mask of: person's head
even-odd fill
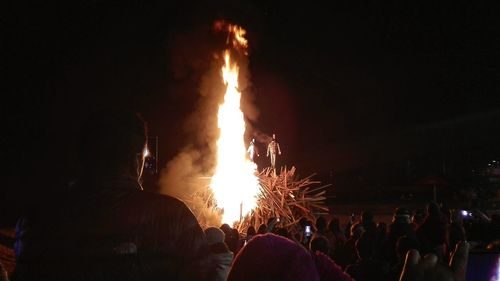
[[[392,222],[394,223],[409,224],[411,221],[411,213],[407,208],[401,207],[399,207],[395,209],[393,216]]]
[[[329,242],[325,237],[321,236],[314,237],[310,244],[310,250],[314,252],[319,251],[325,254],[325,255],[329,255],[330,247]]]
[[[427,212],[430,217],[436,217],[440,216],[441,212],[440,210],[440,206],[435,202],[430,202],[427,207]]]
[[[208,247],[209,246],[212,253],[225,253],[229,252],[229,248],[225,242],[225,238],[226,238],[225,234],[220,228],[214,227],[210,227],[204,230],[204,232],[207,240]]]
[[[102,178],[129,177],[139,180],[142,174],[144,163],[144,153],[147,142],[147,128],[145,122],[136,114],[132,112],[108,110],[94,113],[84,124],[81,131],[79,154],[82,166],[83,173],[87,176],[93,178]]]
[[[316,222],[315,226],[318,231],[326,231],[327,224],[326,220],[323,216],[319,216],[316,220]]]
[[[277,139],[276,138],[275,134],[273,134],[272,137],[273,140]]]
[[[224,243],[226,234],[219,228],[215,227],[208,227],[204,232],[209,246],[219,243]]]
[[[257,234],[263,234],[267,233],[267,225],[265,224],[261,224],[258,229]]]
[[[350,236],[355,239],[359,239],[363,233],[364,232],[364,228],[362,224],[360,223],[355,223],[355,224],[351,226],[350,231]]]
[[[225,223],[221,225],[220,229],[224,232],[226,236],[229,236],[231,233],[232,228],[228,225],[230,224]]]
[[[285,281],[289,280],[302,281],[320,281],[319,276],[312,257],[306,249],[292,240],[273,234],[267,234],[263,235],[258,235],[248,242],[237,255],[234,260],[227,278],[228,281],[249,281],[258,280],[262,281],[281,280]]]
[[[379,222],[377,225],[377,229],[378,233],[382,235],[386,235],[387,233],[387,224],[383,222]]]
[[[412,222],[415,224],[420,225],[422,224],[426,216],[426,212],[425,209],[421,208],[420,208],[416,210],[412,218]]]
[[[253,226],[249,226],[247,230],[247,237],[251,237],[255,235],[256,235],[256,231],[254,227]]]

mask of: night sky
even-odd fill
[[[481,2],[451,1],[430,4],[419,1],[329,1],[329,7],[309,1],[249,1],[245,4],[227,1],[159,1],[150,5],[139,1],[95,1],[65,1],[46,3],[9,3],[0,9],[2,88],[5,144],[3,150],[7,180],[1,190],[2,213],[14,213],[23,208],[25,200],[41,195],[73,177],[76,169],[74,147],[79,126],[87,115],[97,109],[115,107],[139,111],[149,123],[151,134],[160,138],[160,164],[162,168],[192,138],[184,122],[195,109],[199,96],[200,81],[213,61],[213,54],[225,46],[211,29],[214,20],[221,19],[239,24],[248,29],[251,84],[247,91],[261,115],[251,124],[265,134],[277,133],[283,152],[282,164],[297,166],[301,174],[320,173],[343,173],[410,160],[425,163],[434,163],[444,159],[457,162],[480,163],[500,156],[500,25],[497,9]]]

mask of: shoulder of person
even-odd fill
[[[142,200],[146,201],[150,207],[155,208],[159,211],[164,210],[168,210],[180,212],[191,212],[187,205],[181,200],[175,197],[168,195],[146,191],[138,191],[138,196],[140,196]]]

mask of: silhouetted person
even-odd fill
[[[140,185],[147,139],[145,123],[135,113],[117,112],[101,112],[92,116],[83,127],[80,146],[81,173],[75,184],[57,196],[53,202],[44,202],[44,206],[27,218],[21,218],[16,232],[23,235],[16,237],[19,248],[16,267],[13,280],[206,280],[213,276],[214,267],[211,262],[209,249],[205,235],[193,214],[184,203],[172,197],[144,191]]]
[[[398,207],[395,211],[393,215],[392,223],[389,227],[388,240],[389,245],[388,246],[386,254],[392,264],[397,261],[397,257],[395,251],[396,243],[400,237],[405,236],[412,239],[417,239],[416,234],[410,219],[411,218],[411,214],[409,210],[402,207]]]
[[[346,266],[350,264],[355,263],[358,257],[355,245],[356,242],[361,236],[364,232],[364,229],[361,223],[356,223],[351,226],[349,239],[347,240],[345,244],[341,245],[334,249],[333,258],[342,268],[346,268]]]
[[[267,233],[267,225],[265,224],[261,224],[258,229],[257,232],[257,234],[263,234]]]
[[[253,226],[249,226],[247,230],[246,239],[247,241],[251,239],[252,238],[257,234],[255,228]]]
[[[329,255],[330,253],[330,247],[329,242],[326,237],[322,236],[318,236],[314,238],[313,238],[310,244],[310,250],[313,252],[319,251],[326,255]]]
[[[422,225],[417,229],[417,235],[421,249],[422,256],[430,253],[434,253],[442,262],[445,257],[447,251],[446,247],[447,243],[448,231],[448,223],[442,213],[438,204],[434,202],[428,204],[427,212],[428,214]]]
[[[376,281],[378,280],[383,281],[387,280],[389,272],[389,266],[387,263],[377,260],[373,258],[374,253],[373,250],[374,249],[373,244],[374,242],[372,236],[365,232],[356,242],[356,248],[358,255],[358,261],[355,263],[348,266],[345,271],[357,281]]]
[[[322,216],[319,216],[316,220],[315,226],[317,231],[316,234],[318,234],[322,235],[326,237],[327,235],[328,230],[327,227],[327,223],[326,219]]]

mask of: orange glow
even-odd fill
[[[223,103],[219,106],[218,115],[218,126],[220,130],[220,134],[217,143],[217,163],[215,173],[212,178],[210,186],[213,190],[217,205],[220,208],[224,210],[222,221],[231,225],[240,220],[240,215],[244,217],[247,214],[256,206],[256,197],[260,190],[258,179],[256,175],[257,165],[247,158],[246,148],[244,140],[244,136],[246,127],[243,113],[240,108],[241,94],[238,87],[238,79],[239,69],[237,64],[231,61],[230,53],[226,50],[224,53],[224,65],[222,68],[222,78],[227,88],[225,94]],[[238,32],[243,29],[237,27],[231,29]],[[242,38],[245,45],[240,46],[246,47],[246,39]],[[235,34],[235,40],[239,40]],[[245,33],[240,33],[241,37]]]

